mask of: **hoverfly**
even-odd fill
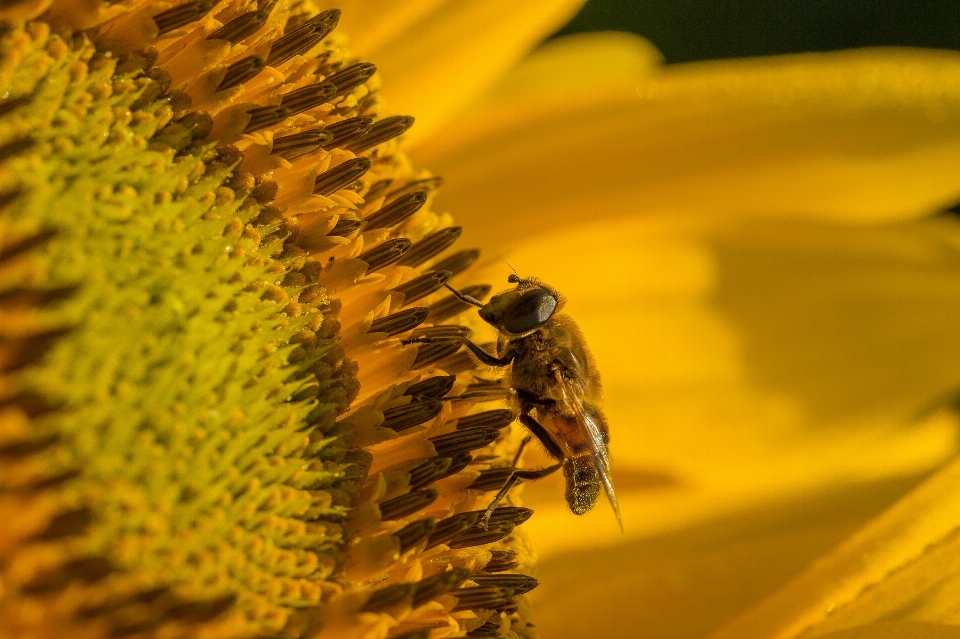
[[[566,482],[565,497],[572,512],[582,515],[594,506],[602,486],[622,528],[619,509],[611,478],[607,446],[610,435],[599,404],[602,399],[600,378],[581,332],[571,318],[559,312],[564,304],[563,298],[556,290],[534,278],[522,278],[514,273],[508,277],[508,282],[517,286],[493,297],[485,304],[446,285],[459,300],[480,308],[479,316],[498,331],[497,356],[491,355],[465,337],[459,338],[481,363],[494,367],[507,368],[505,380],[512,391],[512,401],[522,423],[558,463],[547,468],[515,470],[488,508],[481,523],[485,525],[497,504],[518,481],[540,479],[562,468]],[[429,338],[414,338],[408,342],[426,342]],[[521,445],[521,449],[529,440],[528,436]]]

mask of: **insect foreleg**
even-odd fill
[[[549,455],[559,461],[563,460],[565,456],[559,445],[543,426],[527,413],[523,412],[519,416],[520,421],[540,442],[544,447]]]
[[[456,297],[461,301],[468,304],[481,308],[485,305],[482,302],[470,296],[464,294],[455,289],[448,284],[443,285]]]
[[[521,470],[514,470],[504,485],[492,501],[484,513],[478,525],[482,528],[486,528],[493,513],[496,507],[499,503],[514,486],[521,480],[536,480],[547,476],[560,469],[563,465],[562,462],[551,466],[539,469]]]
[[[480,362],[488,366],[501,367],[508,366],[513,360],[516,354],[512,351],[508,351],[503,357],[496,357],[488,353],[468,339],[460,336],[461,342],[475,355]],[[402,344],[421,343],[428,343],[440,341],[450,341],[450,338],[436,338],[423,337],[400,340]]]

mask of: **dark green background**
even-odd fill
[[[558,35],[585,31],[608,30],[632,31],[652,41],[670,62],[830,50],[867,46],[894,45],[960,49],[960,0],[593,0],[589,0],[583,10]]]

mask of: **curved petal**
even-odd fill
[[[538,575],[542,585],[531,596],[539,630],[544,637],[604,637],[608,639],[633,639],[643,627],[642,637],[662,639],[704,637],[759,601],[909,490],[916,480],[911,478],[831,488],[778,503],[749,505],[723,516],[675,531],[597,548],[588,546],[577,552],[547,556],[540,561]],[[566,525],[567,534],[576,534],[576,521]]]
[[[875,639],[883,637],[906,636],[928,639],[954,636],[946,632],[960,625],[955,593],[960,581],[960,493],[956,490],[960,477],[960,462],[954,462],[861,530],[761,604],[714,635],[714,639],[786,639],[798,636]],[[891,633],[891,626],[900,630],[901,634]]]
[[[702,213],[720,215],[806,216],[857,222],[910,217],[931,212],[960,198],[960,63],[956,52],[897,49],[874,49],[668,66],[653,76],[638,68],[633,91],[605,100],[559,100],[549,108],[516,95],[522,84],[515,80],[534,64],[561,95],[578,96],[577,73],[567,83],[567,69],[598,46],[596,36],[566,43],[562,55],[537,54],[485,96],[482,103],[445,132],[416,151],[416,157],[448,179],[437,203],[456,209],[472,241],[493,244],[499,224],[488,224],[492,216],[509,221],[515,239],[535,233],[546,225],[563,225],[586,219],[643,214]],[[514,111],[514,102],[532,105],[522,113]]]
[[[539,0],[535,2],[517,2],[509,0],[452,0],[437,2],[419,0],[412,9],[394,9],[391,13],[401,11],[406,26],[391,37],[383,37],[368,44],[367,58],[376,60],[382,80],[382,91],[391,112],[415,115],[417,123],[406,135],[409,143],[414,145],[429,137],[522,58],[543,38],[566,22],[581,6],[583,0]]]

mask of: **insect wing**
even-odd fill
[[[594,418],[584,412],[582,404],[577,395],[573,393],[569,383],[559,371],[555,371],[554,375],[562,391],[565,402],[574,413],[578,424],[586,434],[602,484],[616,516],[619,525],[622,532],[623,528],[618,504],[611,477],[608,452],[598,425]]]

